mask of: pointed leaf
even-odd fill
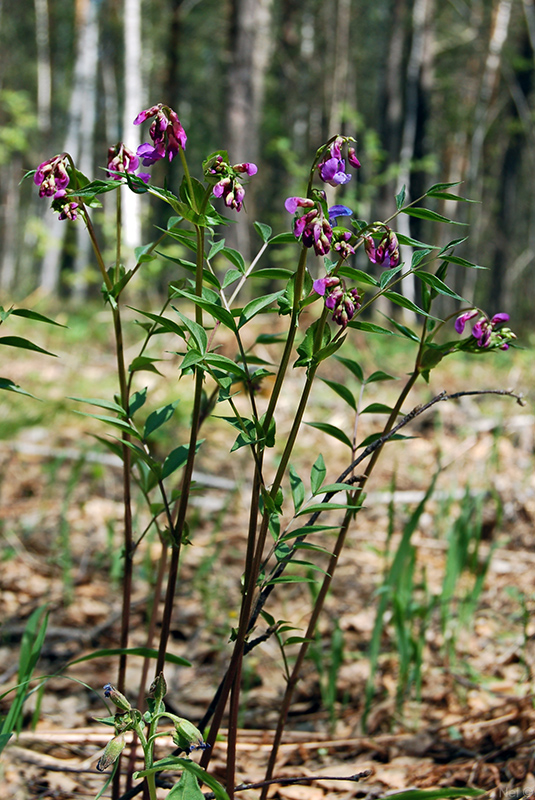
[[[418,270],[415,274],[421,281],[431,287],[440,294],[451,297],[455,299],[463,301],[464,299],[451,289],[439,278],[436,275]]]
[[[317,422],[307,422],[306,424],[311,427],[315,428],[331,436],[351,448],[352,444],[348,436],[339,428],[329,423]]]
[[[254,223],[254,227],[264,243],[268,242],[272,233],[272,229],[269,225],[256,221]]]
[[[174,412],[180,401],[181,400],[177,400],[151,413],[146,420],[144,428],[143,438],[146,439],[156,430],[163,425],[173,416]]]
[[[5,336],[0,338],[0,345],[15,347],[45,354],[56,357],[54,354],[46,350],[22,337],[14,336]]]
[[[96,398],[87,398],[71,396],[67,399],[70,399],[79,402],[85,403],[99,407],[116,412],[123,417],[126,416],[124,409],[118,404],[112,401]]]
[[[317,494],[326,476],[326,466],[321,452],[317,457],[316,461],[312,467],[310,476],[311,490],[313,495]]]
[[[321,378],[322,382],[329,386],[332,390],[342,398],[352,409],[356,411],[356,401],[353,394],[348,387],[343,384],[325,379]]]
[[[37,312],[26,309],[15,309],[11,311],[11,315],[27,318],[33,320],[38,321],[57,326],[66,328],[67,326],[61,324]]]
[[[290,466],[289,473],[290,484],[294,507],[296,513],[302,507],[305,497],[305,490],[303,482],[296,471],[293,466]]]
[[[410,207],[403,209],[401,213],[404,213],[410,216],[431,221],[449,223],[447,224],[466,225],[465,223],[450,219],[436,212],[427,209]]]
[[[247,322],[274,302],[285,293],[282,290],[274,293],[258,297],[246,304],[241,313],[238,327],[240,328]]]

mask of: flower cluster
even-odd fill
[[[285,201],[285,207],[288,212],[294,214],[298,208],[310,209],[303,215],[295,218],[293,232],[296,239],[301,240],[303,245],[308,248],[313,247],[317,255],[326,255],[330,250],[333,232],[330,222],[326,220],[321,202],[315,201],[309,198],[291,197]]]
[[[472,309],[458,316],[455,322],[455,329],[457,333],[463,334],[466,323],[473,318],[478,317],[477,321],[473,324],[471,334],[476,340],[478,347],[487,348],[498,348],[504,350],[509,349],[510,342],[517,337],[509,328],[501,327],[496,331],[496,326],[501,325],[509,320],[509,315],[503,312],[497,313],[490,319],[484,315],[477,309]]]
[[[395,233],[387,226],[381,225],[385,232],[377,245],[374,238],[370,235],[364,237],[364,244],[367,255],[371,262],[386,268],[393,268],[399,265],[400,259],[399,243]]]
[[[245,191],[240,179],[243,175],[254,176],[258,170],[256,165],[251,162],[246,162],[230,165],[222,153],[218,153],[205,164],[205,177],[213,184],[213,195],[217,198],[222,198],[226,206],[239,212],[242,207]]]
[[[143,166],[149,166],[167,156],[170,162],[179,153],[180,149],[185,150],[187,137],[175,111],[162,104],[158,104],[148,109],[141,111],[134,121],[135,126],[141,124],[149,118],[154,118],[149,130],[153,145],[146,143],[139,146],[137,150],[137,156],[143,160]]]
[[[40,164],[35,173],[34,178],[34,182],[39,188],[39,197],[58,197],[60,192],[64,193],[70,179],[67,170],[68,161],[65,153],[54,157]]]
[[[330,275],[316,280],[313,284],[314,291],[325,298],[325,306],[334,312],[332,317],[333,321],[345,328],[356,312],[361,306],[361,299],[356,288],[347,289],[343,280],[333,275]]]
[[[317,166],[321,180],[332,186],[344,185],[350,181],[352,176],[345,172],[345,160],[342,156],[342,147],[347,143],[354,140],[348,137],[337,136],[327,149],[325,154],[319,162]],[[355,150],[351,145],[348,149],[348,161],[351,166],[357,169],[361,166],[359,161],[356,156]]]
[[[120,142],[108,149],[108,156],[107,167],[110,178],[117,180],[121,180],[121,175],[125,173],[133,174],[139,166],[140,161],[139,157],[126,147],[124,143]],[[138,177],[147,183],[151,175],[147,173],[138,173]]]

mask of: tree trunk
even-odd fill
[[[69,112],[69,119],[64,151],[69,153],[81,171],[91,173],[93,166],[93,138],[96,103],[96,74],[98,62],[98,0],[80,0],[77,9],[77,43],[74,76]],[[58,288],[62,254],[68,223],[56,221],[55,227],[57,232],[52,238],[42,263],[40,285],[44,291],[54,293]],[[77,237],[81,252],[77,253],[75,271],[79,272],[88,259],[87,248],[87,236],[81,225]],[[83,287],[78,290],[83,294]]]
[[[124,0],[124,98],[123,121],[123,140],[126,146],[135,152],[140,142],[140,127],[133,125],[133,121],[143,106],[142,95],[141,57],[142,53],[141,28],[141,0]],[[122,199],[123,239],[125,246],[131,250],[141,244],[141,208],[140,197],[125,187]],[[128,257],[125,253],[124,260]]]
[[[41,136],[47,137],[51,128],[51,95],[52,85],[50,55],[48,0],[34,0],[36,28],[37,78],[37,119],[38,129]]]
[[[227,135],[229,155],[232,163],[258,160],[260,127],[264,95],[265,77],[272,49],[271,32],[271,20],[273,0],[233,0],[230,39],[231,62],[228,75],[228,98]],[[249,223],[245,217],[238,215],[237,224],[232,226],[227,237],[228,243],[242,252],[246,261],[250,261],[251,251]],[[247,191],[246,204],[249,217],[254,218],[254,181]]]

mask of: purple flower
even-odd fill
[[[395,234],[391,229],[385,226],[385,232],[378,245],[376,245],[375,240],[370,236],[364,236],[364,243],[366,252],[370,261],[386,268],[393,268],[399,265],[400,261],[399,243]]]
[[[325,307],[334,312],[332,318],[335,322],[345,328],[361,305],[361,299],[356,288],[347,290],[344,281],[333,275],[327,275],[326,277],[318,279],[313,283],[313,290],[318,294],[325,297]]]
[[[297,210],[298,207],[311,208],[315,206],[314,200],[308,198],[294,197],[289,197],[285,202],[285,208],[289,213],[294,214]]]
[[[490,320],[484,314],[479,317],[472,327],[471,336],[476,339],[477,346],[483,348],[497,348],[505,350],[509,349],[509,342],[517,337],[509,328],[502,327],[497,330],[496,327],[509,320],[509,315],[504,312],[499,312],[493,316]],[[462,334],[467,321],[481,314],[476,308],[472,310],[465,312],[456,319],[455,324],[455,329],[457,333]]]
[[[331,276],[327,276],[316,280],[313,284],[313,290],[321,296],[323,296],[335,287],[340,285],[340,279],[335,276]]]
[[[334,226],[338,217],[343,216],[352,216],[353,212],[347,206],[341,205],[334,205],[329,208],[328,212],[329,216],[329,221],[332,226]]]
[[[251,162],[247,162],[231,165],[224,159],[223,155],[218,154],[207,163],[204,172],[206,178],[209,183],[213,183],[213,195],[218,198],[222,198],[226,206],[239,212],[241,210],[245,194],[244,188],[240,181],[242,175],[253,176],[257,173],[258,169],[256,165]]]
[[[65,190],[70,180],[67,171],[67,166],[68,162],[65,153],[54,157],[40,164],[34,176],[34,183],[39,187],[39,197],[47,197],[56,196],[59,191]]]
[[[318,170],[321,179],[332,186],[344,185],[351,180],[351,175],[345,172],[345,160],[342,156],[342,146],[349,141],[354,141],[347,137],[338,136],[333,141],[323,157],[318,164]],[[354,148],[350,147],[348,151],[348,160],[351,165],[356,168],[360,167],[360,163],[356,157]]]
[[[135,126],[141,124],[149,118],[155,117],[148,131],[153,142],[153,146],[147,143],[141,145],[137,150],[137,156],[143,159],[144,166],[150,166],[167,155],[170,162],[182,150],[186,148],[187,137],[175,111],[163,104],[159,104],[139,113],[134,122]]]
[[[473,309],[464,313],[458,317],[455,322],[455,329],[458,334],[462,334],[464,330],[467,321],[471,319],[475,316],[477,316],[478,312],[476,309]]]
[[[130,150],[123,143],[119,143],[108,149],[108,160],[107,164],[108,170],[118,173],[134,173],[139,166],[139,157]],[[121,176],[110,174],[110,177],[116,180],[121,180]]]
[[[285,208],[290,213],[294,213],[299,207],[311,209],[300,217],[295,217],[293,233],[296,239],[300,240],[305,247],[313,247],[317,255],[326,255],[330,250],[333,233],[331,225],[324,217],[323,207],[319,201],[316,202],[308,198],[290,197],[285,202]]]

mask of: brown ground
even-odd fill
[[[332,662],[331,636],[337,623],[343,635],[343,662],[337,671],[336,703],[330,720],[314,662],[307,660],[277,767],[277,776],[330,776],[307,785],[273,786],[271,796],[296,800],[382,796],[395,789],[469,785],[515,797],[535,793],[535,711],[533,705],[535,657],[533,521],[535,517],[535,480],[533,473],[535,419],[529,406],[521,410],[513,401],[470,401],[442,405],[409,430],[417,439],[393,444],[369,488],[370,494],[340,562],[321,626],[321,661],[326,674]],[[106,715],[101,686],[116,677],[116,657],[99,658],[64,669],[66,663],[96,648],[117,647],[120,595],[117,570],[120,566],[121,502],[120,472],[88,436],[80,446],[80,422],[50,432],[45,425],[22,428],[13,441],[0,442],[0,510],[4,556],[0,566],[2,632],[0,669],[3,692],[15,683],[21,633],[30,612],[46,603],[51,611],[48,634],[36,675],[59,674],[47,681],[35,724],[31,724],[38,693],[28,699],[23,732],[5,751],[0,764],[4,798],[94,798],[104,780],[94,767],[110,733],[92,718]],[[223,435],[216,425],[201,456],[196,519],[183,563],[170,651],[188,658],[194,666],[166,670],[172,709],[194,721],[202,716],[226,664],[243,562],[247,483],[244,479],[247,451],[230,468],[218,445]],[[436,469],[438,456],[443,468],[436,490],[413,537],[416,559],[413,599],[423,601],[426,593],[440,596],[448,548],[447,537],[467,481],[474,492],[485,492],[482,539],[473,574],[464,573],[448,609],[447,650],[438,607],[430,616],[424,633],[421,699],[410,686],[401,705],[396,705],[399,660],[391,611],[387,616],[376,678],[376,691],[365,733],[362,728],[363,695],[369,672],[368,650],[386,558],[390,485],[395,475],[393,554],[402,529]],[[238,753],[238,780],[250,782],[262,779],[284,683],[279,649],[272,638],[248,656]],[[152,577],[161,547],[152,539],[140,548],[130,645],[142,645]],[[268,611],[304,629],[310,605],[310,592],[297,585],[280,586]],[[299,439],[301,456],[322,450],[329,466],[328,481],[334,480],[346,457],[335,442],[307,427]],[[495,547],[481,595],[468,619],[460,598],[469,596],[490,548]],[[317,402],[333,424],[343,426],[345,410],[331,394],[319,394]],[[140,659],[132,659],[127,679],[134,699],[140,674]],[[218,775],[225,762],[225,743],[216,747],[210,768]],[[367,770],[371,775],[357,784],[336,779]],[[496,386],[480,365],[477,386]],[[526,379],[517,371],[507,383],[526,389]],[[209,477],[224,477],[232,488],[213,488]],[[447,387],[455,390],[475,379],[471,373]],[[420,629],[417,615],[412,624],[405,619],[406,631]],[[98,454],[80,461],[80,449]],[[423,388],[419,399],[429,399],[433,390]],[[141,511],[135,526],[142,531],[144,518]],[[10,695],[1,701],[3,712],[9,707]],[[370,431],[380,420],[367,417]],[[160,741],[162,755],[170,744]]]

